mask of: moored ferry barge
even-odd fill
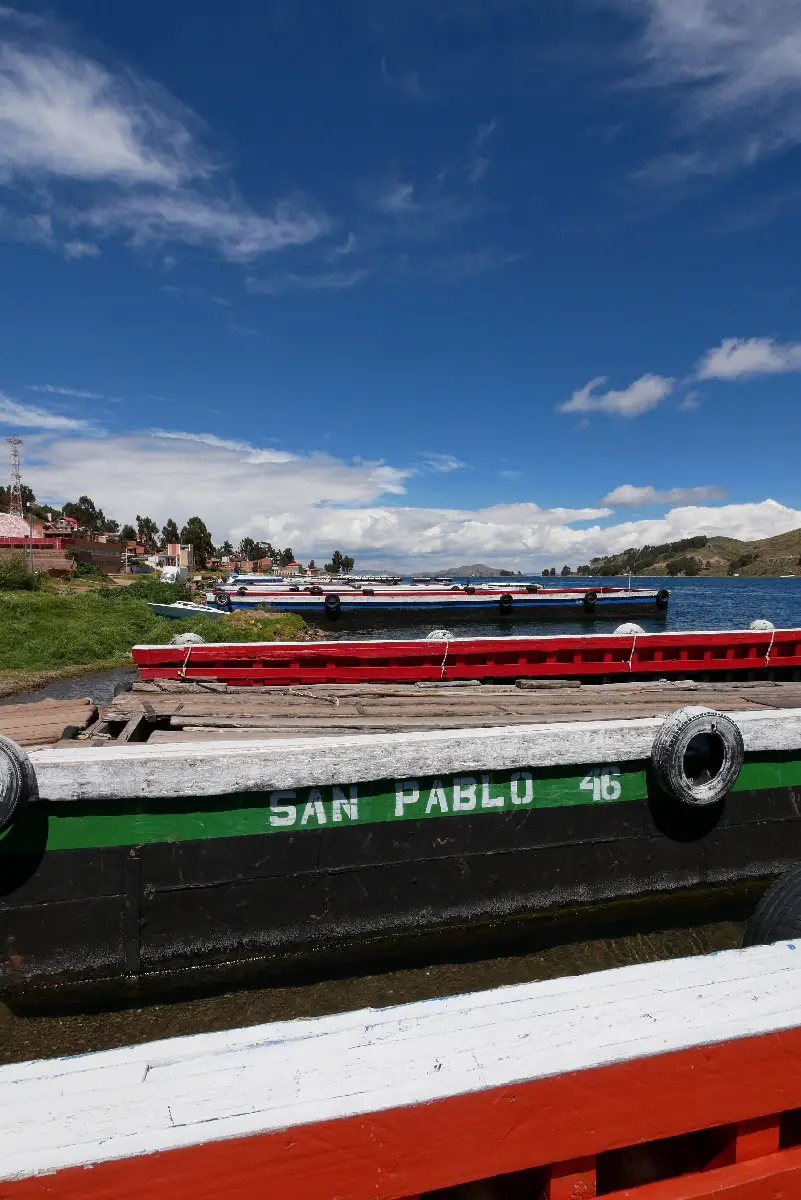
[[[27,753],[5,740],[0,755],[4,832],[0,841],[0,932],[5,950],[0,986],[5,997],[22,1001],[48,991],[149,990],[256,978],[288,964],[336,963],[400,947],[434,933],[496,930],[538,914],[554,917],[590,906],[675,896],[692,889],[766,882],[801,859],[801,705],[724,714],[694,707],[666,716],[378,734],[58,748]]]

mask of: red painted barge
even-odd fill
[[[143,679],[211,679],[238,686],[258,686],[330,683],[465,681],[566,678],[604,680],[636,676],[646,678],[679,677],[741,678],[777,676],[788,677],[801,670],[801,629],[776,629],[647,633],[631,626],[632,631],[600,635],[561,635],[557,636],[343,641],[307,643],[206,643],[189,646],[143,645],[133,647],[133,657]]]

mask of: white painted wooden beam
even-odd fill
[[[353,783],[376,780],[538,767],[646,761],[663,717],[622,720],[570,722],[472,729],[225,742],[118,745],[80,749],[43,749],[30,754],[37,778],[40,798],[52,801],[201,796]],[[746,752],[801,750],[801,709],[726,713],[741,729]]]
[[[518,1083],[800,1027],[801,949],[789,943],[661,962],[399,1006],[192,1036],[75,1057],[0,1067],[0,1126],[3,1132],[0,1178],[7,1179],[414,1105]]]

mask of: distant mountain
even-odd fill
[[[801,575],[801,528],[765,539],[746,541],[731,538],[698,536],[662,545],[628,549],[618,554],[593,559],[590,563],[577,569],[576,574],[587,576],[632,575],[647,576],[684,575],[719,576],[764,576]]]
[[[520,573],[479,563],[452,567],[437,573],[443,576],[452,577],[461,577],[484,578],[511,576]]]

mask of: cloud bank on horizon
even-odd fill
[[[531,501],[490,505],[476,509],[415,506],[385,499],[404,496],[411,482],[424,471],[453,471],[465,466],[450,454],[429,452],[418,465],[394,466],[381,461],[345,460],[326,453],[295,453],[201,433],[155,429],[120,433],[84,428],[85,424],[0,396],[0,423],[36,429],[26,436],[24,478],[40,499],[58,503],[88,491],[106,512],[124,523],[145,512],[161,523],[171,517],[182,523],[190,514],[204,517],[217,542],[249,535],[292,547],[297,555],[320,558],[336,546],[358,556],[361,566],[388,564],[412,568],[480,558],[531,569],[556,560],[576,566],[595,556],[705,533],[749,540],[775,535],[801,526],[801,512],[769,498],[749,503],[712,505],[726,493],[715,485],[668,489],[622,484],[610,490],[599,506],[549,509]],[[673,505],[663,516],[620,521],[614,510],[653,504]]]

